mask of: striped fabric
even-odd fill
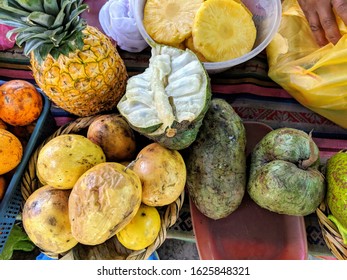
[[[291,127],[301,129],[307,132],[313,131],[313,135],[322,146],[322,152],[325,158],[338,149],[347,147],[347,131],[321,116],[302,106],[283,89],[269,78],[267,74],[268,69],[266,54],[263,52],[254,58],[242,64],[221,73],[210,75],[213,94],[217,97],[225,98],[233,107],[243,120],[250,121],[257,121],[265,123],[274,128],[283,127]],[[0,76],[3,80],[16,78],[27,79],[34,83],[31,71],[29,65],[29,59],[23,55],[19,47],[13,49],[0,52]],[[120,54],[126,65],[129,77],[143,72],[148,65],[148,61],[151,54],[149,48],[137,54],[119,50]],[[73,116],[61,109],[53,105],[52,112],[56,119],[58,126],[73,119]]]

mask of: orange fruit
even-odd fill
[[[11,80],[6,82],[0,86],[0,118],[8,124],[15,126],[22,126],[27,125],[36,120],[37,120],[40,115],[43,108],[43,102],[41,94],[37,90],[32,84],[24,80]]]
[[[20,162],[22,158],[23,154],[23,148],[21,143],[19,139],[12,133],[6,130],[2,129],[0,129],[0,175],[4,174],[14,169]]]
[[[5,122],[0,119],[0,128],[3,129],[7,129],[7,126]]]
[[[0,203],[3,198],[6,190],[7,184],[6,180],[4,176],[0,176]]]
[[[21,141],[24,150],[28,143],[33,132],[35,128],[37,122],[35,121],[28,125],[22,126],[10,126],[8,130],[12,133]]]

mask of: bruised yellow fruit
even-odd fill
[[[127,122],[121,115],[117,114],[108,114],[106,115],[101,115],[98,117],[89,125],[87,133],[87,138],[93,142],[101,147],[104,152],[106,156],[107,161],[116,161],[116,162],[133,159],[135,156],[136,147],[135,136],[132,129]]]
[[[21,161],[23,154],[23,148],[21,143],[19,139],[12,133],[4,129],[0,129],[0,175],[4,174],[14,169]]]
[[[117,237],[120,243],[125,247],[132,250],[140,250],[144,249],[154,242],[158,235],[161,227],[161,221],[160,216],[158,210],[154,207],[142,204],[134,217],[122,230],[117,233]]]
[[[132,167],[135,173],[139,175],[142,183],[142,202],[147,205],[152,206],[162,206],[167,205],[175,201],[180,195],[184,189],[186,181],[186,176],[187,176],[185,163],[180,153],[176,150],[172,150],[164,147],[157,143],[151,143],[143,148],[138,154]]]
[[[193,22],[192,34],[194,41],[194,48],[198,51],[209,61],[214,62],[221,62],[239,57],[247,53],[252,50],[256,37],[256,28],[252,16],[252,14],[242,2],[230,0],[208,0],[203,3],[197,12]]]
[[[79,177],[86,171],[97,164],[106,161],[106,157],[101,147],[97,145],[84,136],[75,134],[63,134],[52,139],[43,146],[38,155],[36,172],[38,177],[42,184],[48,184],[54,187],[62,189],[71,189],[74,185]]]
[[[70,223],[69,219],[68,202],[70,190],[60,190],[48,185],[46,185],[36,190],[29,196],[24,205],[22,215],[23,226],[31,241],[42,250],[49,254],[59,254],[67,251],[74,247],[77,243],[76,239],[72,236]]]
[[[73,236],[81,243],[87,245],[97,245],[104,242],[113,236],[127,224],[128,224],[135,215],[140,206],[142,189],[140,180],[136,173],[119,163],[111,162],[107,162],[96,165],[87,171],[78,179],[71,192],[69,200],[69,213],[72,229]]]

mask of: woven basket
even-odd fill
[[[329,209],[325,201],[323,201],[317,209],[316,213],[318,217],[318,221],[321,228],[322,234],[326,244],[329,249],[334,256],[339,260],[347,260],[347,245],[343,244],[343,239],[336,226],[330,219],[329,221],[328,215],[330,214]]]
[[[172,203],[158,209],[161,216],[161,228],[158,236],[154,242],[145,249],[137,251],[133,251],[125,248],[118,242],[117,238],[114,237],[102,244],[94,246],[89,246],[78,244],[72,251],[67,253],[74,256],[73,259],[134,259],[143,260],[148,259],[153,252],[162,245],[166,238],[167,233],[167,229],[175,224],[179,216],[179,211],[181,210],[184,200],[185,193],[183,191],[178,199]],[[62,126],[49,137],[43,141],[41,145],[36,149],[29,160],[27,167],[23,175],[20,185],[24,203],[29,196],[37,189],[42,186],[36,174],[36,166],[39,153],[43,146],[50,140],[60,135],[67,134],[77,134],[86,135],[86,132],[89,126],[99,115],[89,117],[79,118]],[[65,254],[58,256],[49,256],[56,258],[60,258]]]

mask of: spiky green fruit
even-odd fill
[[[326,168],[327,192],[327,204],[331,213],[328,218],[335,223],[339,231],[343,238],[344,243],[347,245],[347,151],[343,150],[330,157],[327,161]]]

